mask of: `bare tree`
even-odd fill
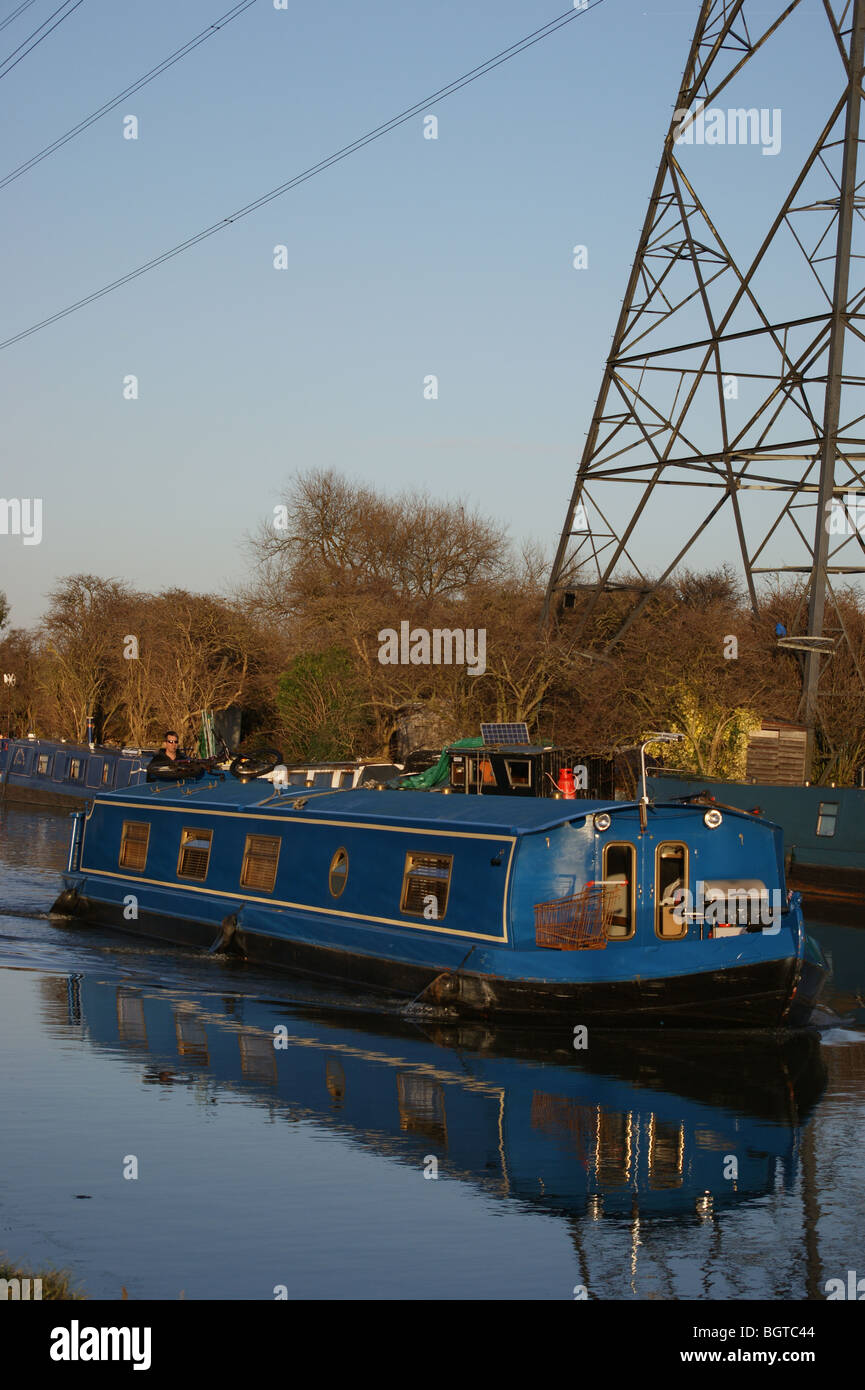
[[[333,471],[316,470],[296,476],[282,500],[284,527],[265,522],[250,542],[257,578],[248,596],[267,612],[296,616],[306,602],[335,591],[342,594],[387,593],[406,601],[462,596],[470,586],[503,575],[509,561],[509,544],[504,529],[487,520],[463,502],[439,503],[424,493],[412,492],[388,498],[365,486],[349,482]]]
[[[58,733],[65,737],[81,740],[86,736],[87,717],[101,712],[108,721],[114,711],[114,698],[111,689],[111,672],[122,657],[122,621],[133,594],[121,580],[104,580],[92,575],[78,574],[63,579],[49,594],[49,607],[41,627],[42,648],[51,661],[44,666],[41,677],[43,693],[55,702]]]

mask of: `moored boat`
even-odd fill
[[[23,802],[39,806],[64,806],[70,809],[81,808],[97,793],[122,789],[139,780],[152,754],[136,748],[70,743],[56,740],[0,738],[0,797],[8,801]]]
[[[363,786],[378,786],[400,775],[403,770],[400,765],[373,759],[360,758],[355,760],[336,760],[285,764],[284,783],[290,787],[301,788],[351,789]]]
[[[586,755],[551,744],[531,744],[527,736],[523,742],[491,742],[481,738],[468,738],[446,746],[435,764],[420,773],[400,776],[387,785],[401,789],[445,791],[460,794],[600,800],[614,800],[616,788],[616,761],[612,755]]]
[[[798,785],[731,781],[691,774],[656,771],[647,781],[649,795],[666,799],[704,795],[722,806],[727,805],[768,818],[783,829],[788,877],[797,887],[823,894],[849,897],[861,904],[865,895],[865,788],[816,785]]]
[[[201,784],[148,784],[95,798],[86,816],[76,816],[64,889],[53,911],[168,941],[237,952],[251,960],[396,991],[419,1006],[461,1014],[510,1018],[535,1025],[556,1018],[603,1026],[782,1027],[807,1024],[826,972],[821,954],[805,934],[799,898],[786,893],[781,836],[777,828],[742,814],[685,805],[440,796],[408,791],[297,789],[267,782],[212,778]]]

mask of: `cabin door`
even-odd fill
[[[609,941],[623,941],[635,936],[639,887],[642,876],[640,869],[642,847],[638,844],[622,839],[604,843],[601,870],[606,909],[606,933]]]
[[[652,858],[653,862],[647,863],[645,882],[652,886],[654,926],[655,935],[662,940],[677,940],[687,935],[688,927],[684,896],[689,886],[689,858],[687,845],[681,841],[667,840],[659,843],[653,840],[649,847],[654,851]]]

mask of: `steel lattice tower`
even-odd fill
[[[813,731],[821,660],[834,641],[824,638],[824,610],[835,577],[865,574],[865,457],[863,375],[852,375],[850,364],[861,358],[865,324],[865,217],[857,168],[865,38],[865,0],[813,0],[838,65],[837,93],[814,143],[764,233],[755,243],[747,206],[715,207],[705,159],[700,169],[707,195],[703,198],[687,158],[722,96],[730,103],[752,58],[775,42],[807,0],[795,0],[775,12],[748,0],[703,0],[549,581],[543,617],[572,604],[575,634],[585,630],[602,595],[614,589],[629,596],[608,647],[617,643],[679,564],[695,562],[694,544],[716,517],[727,519],[730,553],[739,559],[754,612],[759,612],[759,576],[807,575],[807,629],[797,645],[806,652],[803,697],[806,722]],[[684,489],[701,502],[700,519],[664,548],[669,561],[661,574],[647,578],[633,553],[653,527],[656,554],[659,501],[669,519]],[[734,248],[744,224],[757,248],[741,263]],[[760,112],[735,108],[743,133]],[[852,516],[848,495],[863,495]]]

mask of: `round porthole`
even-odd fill
[[[349,862],[347,852],[343,847],[336,851],[331,861],[329,875],[329,886],[332,897],[338,898],[344,890],[347,881]]]
[[[602,832],[607,830],[611,824],[611,816],[607,813],[601,813],[594,816],[594,826],[597,831]]]
[[[708,828],[713,829],[718,828],[722,823],[723,817],[720,811],[713,808],[706,812],[704,816],[704,822]]]

